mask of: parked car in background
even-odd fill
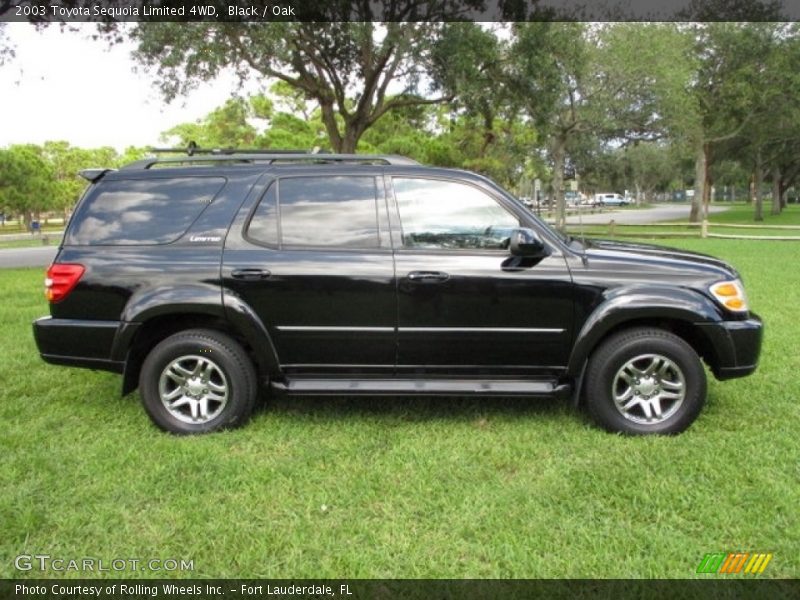
[[[586,195],[581,199],[580,206],[585,207],[597,207],[603,204],[598,200],[596,196]]]
[[[576,207],[581,205],[584,199],[584,196],[578,192],[574,191],[565,191],[565,202],[567,206]]]
[[[599,194],[595,194],[594,199],[596,204],[604,206],[625,206],[631,203],[629,199],[617,193],[601,193]]]

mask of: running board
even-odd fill
[[[489,395],[566,396],[571,392],[571,386],[553,381],[511,380],[419,379],[345,379],[296,378],[281,382],[271,382],[272,389],[289,394],[308,395],[348,394],[389,395]]]

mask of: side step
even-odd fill
[[[270,386],[277,391],[289,394],[308,395],[354,394],[377,395],[487,395],[566,396],[571,392],[571,386],[554,381],[512,380],[504,379],[492,380],[442,379],[347,379],[296,378],[281,382],[272,382]]]

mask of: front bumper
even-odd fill
[[[714,349],[714,358],[711,365],[715,376],[718,380],[723,380],[746,376],[754,372],[757,366],[761,348],[763,333],[763,322],[757,314],[751,313],[749,319],[741,321],[726,321],[698,324],[706,335]]]
[[[125,362],[112,360],[112,349],[120,323],[116,321],[99,321],[64,319],[55,319],[51,317],[44,317],[33,321],[33,331],[35,340],[42,359],[49,363],[70,366],[111,371],[122,374]]]

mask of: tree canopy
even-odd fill
[[[183,146],[193,141],[204,147],[296,149],[403,154],[432,165],[468,168],[485,174],[521,194],[529,193],[534,179],[542,180],[557,207],[557,221],[563,223],[565,187],[578,187],[587,192],[631,192],[640,202],[657,194],[681,194],[694,187],[690,218],[700,219],[714,183],[736,190],[740,198],[752,184],[756,220],[763,215],[762,193],[772,192],[771,212],[780,212],[800,172],[800,28],[796,23],[763,22],[653,23],[586,23],[541,21],[494,24],[446,21],[376,23],[365,20],[360,22],[186,23],[138,23],[127,28],[110,27],[110,35],[135,41],[135,59],[151,70],[166,99],[193,93],[196,86],[230,70],[261,91],[252,95],[233,88],[227,102],[196,122],[178,123],[163,133],[163,142]],[[16,165],[44,159],[56,184],[47,207],[68,208],[83,185],[70,173],[90,159],[97,165],[141,157],[143,149],[128,149],[122,158],[109,151],[82,151],[62,142],[49,142],[35,151],[8,148]],[[447,1],[424,3],[431,10],[454,10]],[[19,199],[4,203],[26,210]],[[390,11],[389,1],[373,4]],[[760,3],[765,15],[774,7]],[[335,2],[330,10],[345,10]]]

